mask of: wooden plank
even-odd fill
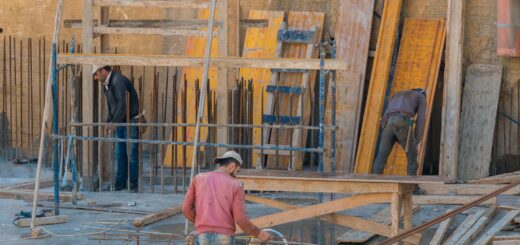
[[[136,227],[140,228],[145,226],[156,222],[176,215],[180,213],[182,213],[182,205],[180,206],[167,208],[147,215],[134,219],[133,224]]]
[[[347,209],[351,209],[357,207],[373,203],[381,203],[389,200],[391,195],[388,193],[374,193],[372,194],[360,194],[345,198],[309,206],[289,210],[256,218],[252,219],[251,222],[260,228],[272,227],[278,225],[315,217],[328,214]],[[236,234],[243,233],[238,228]]]
[[[110,27],[131,27],[138,28],[136,27],[147,28],[198,28],[207,27],[207,20],[187,19],[152,19],[154,20],[146,19],[128,19],[124,20],[116,19],[110,19],[108,22]],[[65,19],[63,22],[63,28],[72,28],[77,29],[82,28],[82,19]],[[93,19],[93,26],[98,28],[98,19]],[[247,23],[247,20],[243,20],[245,24],[254,24],[252,23]],[[218,21],[215,25],[219,25]],[[256,23],[257,25],[262,23]]]
[[[444,19],[429,19],[407,18],[404,23],[404,27],[399,49],[392,85],[390,92],[391,96],[401,91],[417,88],[423,88],[426,92],[426,112],[425,117],[424,130],[418,133],[422,135],[422,142],[427,142],[428,136],[430,119],[436,92],[439,70],[443,54],[446,32]],[[407,158],[403,148],[399,144],[395,144],[389,156],[385,168],[385,174],[396,175],[407,175]],[[422,174],[422,163],[424,159],[427,144],[421,144],[418,154],[417,161],[419,165],[418,170],[418,175]]]
[[[497,241],[493,241],[492,244],[495,245],[518,245],[520,243],[519,241],[520,239],[516,239],[518,240],[509,240]]]
[[[158,8],[203,8],[201,9],[209,8],[209,2],[200,2],[190,1],[176,0],[172,1],[164,0],[94,0],[94,5],[99,6],[129,7]]]
[[[363,95],[370,40],[374,7],[374,0],[344,0],[339,2],[336,28],[334,34],[337,47],[337,59],[345,60],[348,64],[346,72],[337,72],[337,80],[336,125],[338,125],[336,132],[336,170],[339,172],[351,173],[354,165]],[[326,113],[326,121],[330,120],[330,103],[328,103]],[[330,152],[326,151],[324,162],[330,162]],[[326,148],[329,149],[330,142],[326,141]],[[357,74],[355,77],[349,76],[348,73]],[[328,139],[330,133],[326,133]]]
[[[463,54],[464,16],[464,9],[465,1],[455,0],[448,0],[447,23],[447,34],[445,67],[445,80],[443,98],[442,126],[441,136],[440,159],[439,167],[441,175],[445,176],[456,177],[458,155],[460,115],[460,105],[462,93],[461,87],[462,85]]]
[[[234,80],[228,81],[228,70],[225,68],[218,68],[217,71],[216,98],[216,111],[218,112],[217,123],[224,125],[229,123],[228,100],[228,89],[231,85],[227,84],[234,82]],[[218,30],[217,56],[222,57],[228,57],[229,36],[228,15],[229,11],[228,0],[219,0],[217,3],[218,14],[216,17],[222,24]],[[228,136],[228,127],[217,127],[217,137],[219,143],[229,143]],[[224,147],[219,147],[216,154],[220,155],[227,151],[228,149]]]
[[[376,231],[378,229],[371,229],[373,228],[368,229],[360,230],[354,227],[350,227],[354,229],[349,230],[336,239],[336,244],[341,243],[365,243],[375,235],[372,231]],[[391,223],[390,208],[385,208],[366,220],[369,221],[375,222],[379,224],[388,225]],[[418,206],[414,206],[411,211],[414,212],[418,211],[421,208]],[[390,233],[390,229],[388,229],[388,233],[386,235],[387,237]],[[380,234],[376,234],[385,236],[384,234]]]
[[[475,180],[471,180],[467,183],[474,184],[506,184],[511,183],[520,178],[520,171],[514,171],[516,172],[502,174],[483,178]]]
[[[27,182],[21,183],[5,186],[0,187],[2,188],[11,189],[20,189],[33,190],[35,185],[35,181],[31,181]],[[52,187],[54,183],[53,180],[54,179],[42,179],[44,180],[40,180],[39,188],[45,188]]]
[[[32,190],[18,190],[4,189],[0,189],[0,199],[10,199],[23,200],[32,201],[33,199],[33,194],[34,194]],[[38,200],[51,201],[55,200],[54,199],[54,195],[53,193],[45,192],[39,192],[38,195]],[[69,192],[60,192],[60,200],[63,201],[70,201],[72,198],[72,194]],[[82,196],[79,192],[77,196],[79,200],[83,199],[83,194]]]
[[[495,234],[499,231],[512,220],[520,213],[520,210],[511,210],[513,211],[509,211],[507,215],[502,218],[490,228],[479,237],[473,244],[486,244],[491,241],[491,240]]]
[[[457,175],[462,180],[468,180],[480,178],[488,176],[492,150],[496,116],[500,91],[503,65],[473,64],[467,68],[462,105],[460,132],[459,157]]]
[[[485,211],[483,210],[479,210],[474,213],[468,216],[457,228],[451,235],[443,244],[444,245],[451,245],[458,244],[459,241],[465,234],[480,218],[480,217],[484,215]]]
[[[393,237],[399,235],[401,229],[400,228],[400,221],[402,206],[402,194],[398,193],[392,193],[391,196],[390,210],[391,212],[391,236]]]
[[[439,245],[441,244],[448,229],[452,221],[452,218],[449,218],[440,223],[440,224],[431,240],[429,244],[432,245]],[[450,212],[454,209],[450,209],[446,211],[446,213]]]
[[[311,113],[311,103],[313,96],[311,90],[315,87],[316,73],[313,71],[306,75],[299,73],[280,73],[277,85],[282,86],[301,87],[304,76],[308,76],[309,80],[307,89],[304,89],[302,96],[303,102],[303,109],[301,125],[309,125]],[[310,31],[311,30],[316,30],[314,42],[316,44],[321,40],[323,29],[325,14],[320,12],[300,12],[290,11],[288,15],[287,24],[287,29],[302,30]],[[287,58],[306,58],[310,57],[317,58],[319,54],[318,49],[308,50],[308,45],[299,43],[285,43],[283,46],[283,52],[282,57]],[[292,104],[289,96],[280,96],[280,99],[275,102],[275,114],[282,115],[297,115],[299,107],[297,97],[292,99]],[[291,145],[293,136],[293,130],[289,129],[281,129],[276,131],[278,137],[272,135],[276,132],[271,133],[271,137],[270,144],[277,144],[276,139],[278,139],[278,144],[283,145]],[[273,168],[288,169],[291,160],[290,157],[280,156],[278,157],[268,156],[266,163],[269,168]],[[295,163],[296,170],[301,170],[302,166],[303,157],[301,152],[292,152],[296,156]],[[306,142],[307,131],[302,133],[302,142]]]
[[[378,132],[380,124],[378,119],[382,113],[383,107],[383,101],[387,86],[395,44],[395,36],[398,28],[401,10],[402,0],[389,0],[385,2],[377,45],[369,87],[359,142],[354,173],[371,173]]]
[[[56,215],[58,216],[53,216],[36,218],[33,225],[38,226],[56,224],[67,223],[68,221],[68,216],[66,215]],[[31,224],[31,218],[22,218],[24,219],[19,219],[14,221],[14,224],[18,226],[19,227],[29,227]]]
[[[413,195],[413,203],[416,205],[464,205],[478,199],[482,196],[463,196],[443,195]],[[481,205],[492,205],[497,203],[496,196],[482,203]]]
[[[386,222],[381,222],[381,220],[367,220],[354,216],[340,214],[336,213],[332,214],[328,214],[320,217],[321,220],[351,228],[357,230],[351,230],[351,231],[363,233],[368,232],[373,236],[372,232],[382,236],[390,236],[391,231],[388,225],[390,222],[390,212],[387,207],[387,215]],[[246,195],[246,201],[258,203],[271,207],[283,210],[287,210],[299,208],[297,206],[278,201],[266,198],[250,195]],[[419,244],[421,239],[421,234],[417,234],[404,241],[408,241],[414,244]],[[416,206],[413,211],[417,211],[420,207]],[[335,243],[339,243],[337,238]]]
[[[479,184],[420,184],[418,187],[428,195],[482,195],[490,193],[504,187],[505,185]],[[520,185],[502,193],[508,195],[516,195],[520,194]]]
[[[413,214],[412,195],[412,191],[408,191],[410,192],[405,192],[401,195],[403,195],[403,209],[402,207],[403,213],[403,227],[405,231],[413,228]],[[405,241],[405,245],[410,245],[410,243],[406,242]]]
[[[457,241],[457,244],[460,244],[465,245],[470,244],[470,241],[476,238],[490,221],[497,209],[497,206],[492,206],[483,216],[479,218],[479,219],[464,235],[464,236]]]
[[[184,29],[170,28],[165,28],[143,27],[118,27],[101,26],[97,27],[94,27],[94,33],[101,34],[126,35],[151,35],[174,36],[182,36],[186,37],[193,36],[199,36],[203,37],[207,35],[207,31],[197,30]],[[218,33],[214,32],[215,37]]]
[[[192,57],[161,55],[150,55],[96,54],[58,54],[58,64],[68,64],[91,65],[101,63],[105,63],[113,65],[142,66],[171,66],[194,67],[202,67],[203,63],[203,57],[198,56]],[[286,58],[255,58],[233,57],[212,57],[211,62],[211,67],[234,68],[252,68],[275,69],[303,69],[320,70],[320,59]],[[346,61],[325,59],[324,69],[335,70],[344,70],[347,64]]]

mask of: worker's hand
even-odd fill
[[[272,239],[272,235],[269,233],[263,230],[262,230],[258,236],[258,240],[259,239],[263,242],[265,242]]]
[[[105,126],[104,130],[105,136],[109,137],[110,136],[113,134],[111,133],[115,131],[115,126]]]

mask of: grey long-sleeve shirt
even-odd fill
[[[397,93],[392,96],[389,102],[382,121],[384,126],[390,115],[400,113],[404,113],[411,116],[415,115],[417,113],[415,132],[415,137],[418,144],[422,138],[422,133],[424,129],[425,116],[426,112],[426,99],[424,95],[417,91],[411,90],[406,90]]]

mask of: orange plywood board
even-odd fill
[[[427,142],[428,131],[432,108],[438,77],[439,69],[445,42],[445,23],[444,19],[406,19],[404,25],[402,38],[400,43],[395,72],[390,96],[400,91],[416,88],[422,88],[426,90],[427,104],[427,110],[424,130],[422,133],[422,142]],[[396,175],[407,175],[407,159],[404,151],[399,144],[395,144],[393,149],[387,161],[385,169],[385,174]],[[423,161],[426,148],[426,144],[421,144],[421,148],[418,153],[418,163]]]
[[[265,27],[259,28],[255,27],[247,28],[245,35],[245,38],[242,56],[252,58],[274,58],[277,44],[277,33],[280,29],[284,18],[284,11],[272,11],[250,10],[248,19],[266,19],[269,24]],[[239,76],[247,80],[252,79],[254,88],[253,101],[253,123],[258,125],[262,123],[262,108],[265,108],[267,101],[267,94],[264,92],[267,85],[269,84],[271,76],[271,71],[268,69],[264,69],[242,68]],[[261,144],[262,130],[256,127],[253,131],[253,144],[257,145]],[[254,154],[253,163],[256,163],[260,156],[259,154]],[[263,95],[264,106],[261,105]]]
[[[186,76],[187,82],[187,98],[186,113],[187,123],[196,123],[196,105],[195,82],[196,78],[201,82],[203,70],[202,67],[198,68],[192,67],[185,67],[183,71],[182,77]],[[188,37],[185,52],[186,56],[200,57],[204,56],[205,47],[206,41],[206,37]],[[177,148],[177,167],[183,166],[184,159],[188,160],[185,164],[187,167],[191,166],[191,162],[193,151],[193,146],[186,146],[186,158],[184,158],[183,151],[183,146],[173,146]],[[208,89],[216,90],[217,84],[217,68],[210,68],[208,76],[209,76],[210,82]],[[165,166],[172,166],[172,146],[168,145],[166,153],[163,162]],[[195,127],[187,127],[187,142],[193,142],[195,137]],[[211,55],[216,56],[218,52],[218,39],[214,36],[212,43]],[[207,127],[201,127],[200,136],[201,142],[205,142],[207,135]],[[200,10],[199,19],[208,19],[209,15],[209,10],[205,9],[206,10]],[[182,141],[182,127],[177,127],[177,141]],[[182,110],[178,109],[177,112],[177,123],[182,123]],[[206,107],[202,122],[203,123],[207,123],[207,109]],[[183,108],[181,99],[179,94],[177,104],[178,108]],[[200,147],[200,151],[204,151],[204,147]],[[203,30],[207,30],[207,28],[200,28]],[[203,104],[207,106],[207,102]],[[200,82],[200,87],[203,87]]]
[[[287,29],[304,30],[311,30],[317,28],[316,38],[317,42],[321,41],[325,14],[320,12],[288,12]],[[298,96],[293,95],[292,104],[289,96],[280,96],[280,101],[276,101],[275,114],[291,116],[290,115],[296,116],[298,107]],[[303,94],[303,102],[302,125],[308,125],[310,121],[312,90],[315,85],[316,71],[310,73],[309,85]],[[307,44],[298,44],[291,43],[283,45],[283,58],[305,58],[307,48]],[[286,86],[300,87],[303,75],[298,73],[281,73],[277,85]],[[289,156],[278,156],[279,162],[276,156],[270,155],[267,158],[267,164],[268,168],[276,168],[287,169],[291,160]],[[290,145],[292,142],[292,130],[279,130],[278,141],[278,145]],[[302,169],[303,158],[301,152],[292,152],[297,156],[295,162],[296,171]],[[276,144],[275,135],[277,130],[272,130],[270,144]],[[313,55],[314,59],[318,57],[319,53],[316,47]],[[304,129],[302,136],[305,143],[307,133]]]
[[[379,119],[382,113],[383,107],[383,102],[388,82],[391,65],[395,44],[395,35],[398,28],[402,4],[402,0],[386,0],[384,6],[376,50],[369,87],[359,142],[357,152],[355,169],[354,170],[355,173],[371,173],[372,166],[379,128]]]

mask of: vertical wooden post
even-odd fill
[[[402,204],[402,195],[403,194],[395,192],[397,193],[392,193],[391,200],[391,236],[393,237],[399,235],[400,225],[400,219]]]
[[[94,102],[92,98],[94,97],[94,86],[92,76],[92,65],[82,65],[82,122],[87,123],[92,123],[94,114],[93,107],[94,109]],[[92,43],[93,39],[93,0],[83,0],[82,33],[82,43],[83,41],[82,49],[83,53],[93,53],[93,47]],[[93,168],[91,162],[94,158],[93,151],[89,151],[93,148],[93,143],[86,141],[82,143],[82,169],[83,185],[88,189],[92,189]],[[92,127],[83,127],[82,135],[87,136],[93,132]]]
[[[412,217],[413,213],[412,209],[412,193],[408,191],[409,192],[404,193],[403,196],[403,213],[404,225],[404,229],[405,231],[410,229],[413,227],[413,223]],[[405,242],[405,245],[412,245],[409,243]]]
[[[98,168],[99,190],[100,192],[102,188],[103,178],[105,171],[109,172],[107,167],[104,172],[103,167],[104,163],[103,159],[108,159],[106,154],[114,154],[114,152],[107,152],[107,147],[105,147],[102,141],[97,142],[98,146],[98,158],[97,160],[98,164]],[[103,93],[103,86],[98,86],[98,103],[98,109],[97,113],[98,117],[98,122],[102,122],[103,120],[104,109],[106,106],[104,102],[105,101]],[[100,7],[98,26],[107,25],[109,24],[109,7]],[[106,53],[109,49],[109,36],[105,34],[99,34],[99,53]],[[103,127],[97,127],[98,136],[103,136]],[[111,172],[108,174],[116,174]],[[109,143],[107,144],[113,144]]]
[[[463,58],[464,10],[465,0],[449,0],[448,5],[447,21],[448,25],[447,34],[445,83],[444,87],[442,121],[441,143],[440,156],[440,172],[442,176],[457,177],[457,164],[458,154],[460,114],[462,91],[461,85],[462,81]]]
[[[219,116],[217,118],[217,124],[228,124],[228,73],[227,69],[223,68],[218,68],[217,102],[217,112]],[[228,53],[228,0],[218,0],[218,19],[220,23],[220,27],[218,31],[218,57],[227,57]],[[219,127],[217,130],[218,143],[228,143],[228,128],[224,127]],[[227,149],[219,148],[217,151],[219,155],[223,153]],[[202,81],[204,85],[207,81]]]

